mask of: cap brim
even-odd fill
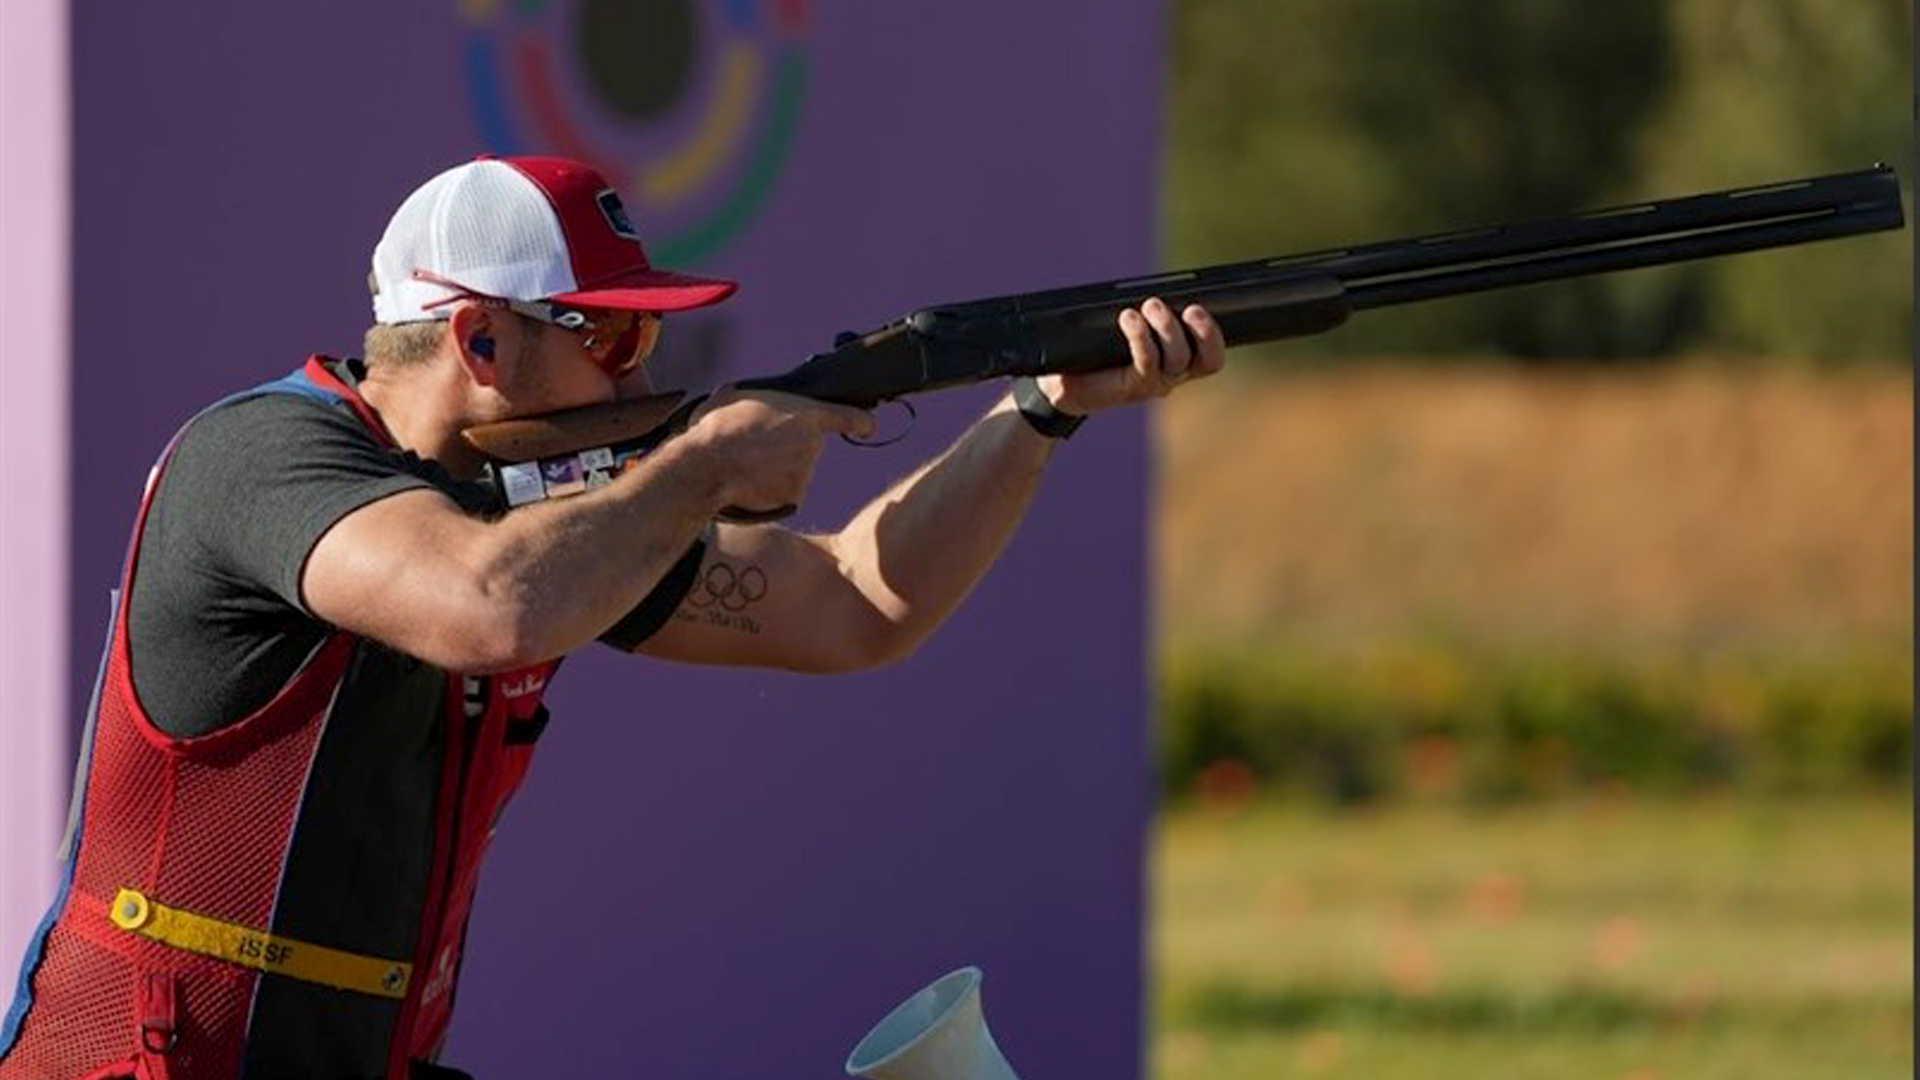
[[[581,306],[653,312],[672,312],[689,310],[718,303],[736,292],[737,283],[729,280],[699,277],[667,271],[648,269],[622,275],[595,288],[554,295],[550,300]]]

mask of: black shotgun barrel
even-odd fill
[[[1898,180],[1890,166],[1878,165],[1866,170],[1594,210],[1582,213],[1219,266],[1202,272],[1223,275],[1295,270],[1334,274],[1349,282],[1592,247],[1646,241],[1700,231],[1747,227],[1793,219],[1834,219],[1832,236],[1899,227],[1903,224]]]
[[[1193,302],[1207,305],[1235,345],[1324,333],[1342,324],[1355,311],[1626,269],[1697,259],[1899,228],[1904,224],[1900,187],[1893,169],[1879,164],[1871,169],[1393,241],[926,307],[780,376],[744,381],[741,387],[784,390],[862,406],[906,394],[1005,376],[1091,370],[1123,360],[1127,351],[1114,323],[1119,311],[1156,295],[1177,309]]]
[[[885,329],[906,334],[924,352],[923,389],[1003,375],[1085,370],[1105,366],[1125,354],[1113,321],[1120,310],[1157,295],[1176,308],[1196,302],[1209,306],[1234,345],[1323,333],[1341,324],[1352,311],[1900,228],[1905,223],[1898,180],[1890,166],[1616,207],[1565,216],[927,307]]]
[[[1269,263],[1310,272],[1334,274],[1346,282],[1353,307],[1358,310],[1566,278],[1798,244],[1903,227],[1904,220],[1898,179],[1891,168],[1881,165],[1867,170],[1600,210],[1575,215],[1373,245]]]

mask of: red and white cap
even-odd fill
[[[590,167],[572,160],[540,157],[482,158],[443,172],[414,191],[397,210],[373,254],[374,318],[383,325],[441,318],[447,301],[467,292],[503,299],[658,312],[687,310],[720,302],[736,290],[736,282],[687,275],[653,268],[614,188]]]

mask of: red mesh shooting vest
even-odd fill
[[[406,1077],[412,1062],[432,1060],[447,1033],[469,907],[493,824],[524,776],[546,715],[539,699],[558,662],[483,679],[448,674],[341,631],[329,636],[267,705],[228,727],[200,738],[174,739],[154,727],[136,698],[129,667],[128,600],[143,527],[167,454],[150,476],[131,543],[83,753],[75,832],[60,893],[28,952],[12,1008],[0,1028],[0,1079],[138,1076],[162,1080],[220,1080],[241,1076]],[[370,408],[315,357],[300,373],[245,393],[299,393],[354,411],[384,446],[392,443]]]

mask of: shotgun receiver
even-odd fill
[[[1208,307],[1232,346],[1332,331],[1357,311],[1509,287],[1901,228],[1904,222],[1899,183],[1890,166],[1429,236],[927,307],[864,334],[842,336],[831,351],[813,355],[787,373],[739,381],[739,389],[780,391],[865,408],[917,393],[1004,377],[1085,371],[1127,362],[1127,348],[1115,321],[1122,310],[1158,295],[1177,311],[1194,302]],[[683,428],[701,399],[678,392],[638,401],[588,407],[471,428],[462,437],[492,460],[494,478],[508,506],[594,487]],[[778,511],[739,518],[764,521],[784,514]]]

